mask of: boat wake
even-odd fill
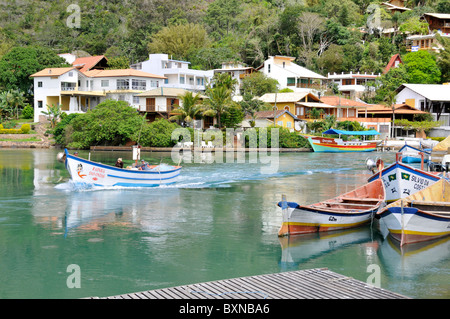
[[[236,183],[266,180],[277,178],[286,178],[304,175],[311,175],[320,173],[325,174],[331,174],[351,170],[351,168],[321,169],[313,169],[289,171],[278,172],[271,174],[264,174],[260,172],[259,168],[245,168],[229,170],[224,169],[219,171],[209,170],[203,170],[198,168],[186,169],[178,178],[178,182],[158,186],[150,188],[165,189],[185,189],[208,188],[229,188]],[[103,190],[132,189],[142,189],[142,187],[106,186],[98,186],[86,183],[75,182],[71,180],[55,185],[56,189],[67,192],[79,192]]]

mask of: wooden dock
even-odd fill
[[[126,294],[102,298],[99,299],[410,299],[407,297],[390,291],[370,285],[366,283],[331,271],[325,268],[318,269],[302,270],[229,279],[181,286]],[[98,297],[91,297],[97,300]]]

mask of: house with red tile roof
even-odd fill
[[[77,68],[82,72],[90,71],[91,70],[96,69],[103,70],[107,68],[108,66],[108,62],[107,58],[103,55],[99,55],[101,56],[96,56],[84,57],[76,58],[72,63],[73,66]]]
[[[403,62],[399,54],[394,54],[396,55],[393,55],[383,71],[383,74],[386,74],[391,68],[395,68],[399,66]]]
[[[81,113],[94,108],[100,103],[107,99],[120,100],[128,102],[129,104],[139,110],[139,98],[138,94],[153,88],[158,88],[165,81],[166,77],[132,69],[109,70],[105,70],[107,59],[103,56],[98,57],[78,58],[73,63],[73,67],[61,68],[47,68],[36,73],[30,76],[34,79],[34,121],[38,122],[47,118],[42,112],[48,110],[48,106],[56,105],[60,105],[63,112],[68,114],[73,113]]]

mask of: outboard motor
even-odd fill
[[[56,157],[58,161],[64,163],[66,158],[66,154],[63,152],[59,152]]]
[[[367,158],[365,162],[366,162],[366,165],[367,169],[373,173],[375,173],[375,169],[377,166],[376,167],[376,162],[369,158]]]

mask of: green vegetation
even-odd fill
[[[425,33],[425,24],[419,18],[425,12],[447,12],[450,6],[448,0],[407,1],[405,5],[413,10],[392,15],[380,5],[380,1],[342,0],[312,0],[302,1],[280,0],[221,0],[207,1],[193,0],[181,1],[169,0],[105,1],[77,0],[81,12],[80,27],[69,28],[66,21],[72,13],[67,11],[68,2],[42,1],[35,0],[25,2],[7,1],[0,4],[0,56],[6,58],[0,65],[0,73],[14,70],[10,61],[21,60],[23,66],[11,80],[1,75],[6,89],[18,88],[16,80],[21,77],[23,81],[21,91],[25,92],[30,83],[29,75],[45,67],[64,64],[55,54],[82,50],[92,55],[104,54],[111,59],[112,67],[117,68],[126,65],[126,61],[141,61],[148,58],[148,53],[168,52],[173,58],[191,61],[193,68],[210,69],[220,67],[221,61],[238,60],[252,66],[260,66],[269,55],[284,55],[297,57],[297,62],[320,73],[347,71],[360,71],[381,72],[391,56],[396,53],[406,54],[404,40],[407,32]],[[379,33],[361,33],[359,27],[365,27],[373,14],[373,5],[378,5],[381,27],[395,29],[391,38],[382,37]]]

